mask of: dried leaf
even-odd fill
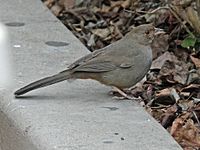
[[[173,4],[179,6],[181,6],[185,7],[191,4],[192,0],[173,0],[172,3]]]
[[[200,15],[199,17],[196,10],[195,12],[195,9],[191,6],[189,7],[188,7],[184,10],[186,10],[187,17],[189,21],[190,19],[191,24],[189,24],[193,27],[196,32],[200,33]]]
[[[151,69],[161,69],[165,62],[168,61],[172,61],[177,59],[174,54],[171,53],[167,51],[168,52],[166,52],[160,56],[152,62]]]
[[[199,67],[200,69],[200,59],[195,57],[191,55],[190,56],[190,57],[192,61],[198,69]]]
[[[165,128],[166,128],[172,125],[173,122],[177,115],[178,114],[176,114],[178,110],[178,106],[176,104],[174,105],[170,106],[172,107],[167,108],[166,112],[163,114],[162,115],[161,125]]]
[[[190,70],[188,74],[187,85],[192,84],[190,83],[200,84],[200,68],[196,69],[194,69]]]
[[[180,98],[175,89],[173,88],[168,88],[161,90],[156,93],[155,95],[156,97],[152,104],[154,105],[158,104],[167,105],[172,105],[176,103],[176,100],[177,102]]]
[[[75,5],[75,0],[60,0],[57,2],[61,5],[59,6],[63,6],[66,10],[74,7]]]
[[[186,111],[194,106],[194,102],[191,100],[185,99],[187,100],[180,100],[178,104],[181,108],[183,110],[181,111]]]
[[[167,82],[172,83],[176,83],[176,82],[184,85],[185,83],[186,85],[188,74],[188,70],[190,66],[191,65],[184,63],[186,62],[181,61],[180,62],[177,58],[172,61],[167,61],[169,60],[165,61],[165,62],[162,67],[160,71],[160,72],[159,76],[164,80],[166,79]]]
[[[187,113],[174,120],[170,133],[182,146],[182,144],[184,145],[196,147],[200,147],[200,131],[195,125],[193,121],[194,120],[188,119],[190,117],[190,113]]]
[[[145,14],[144,16],[147,22],[154,22],[156,24],[160,24],[165,22],[165,21],[170,15],[169,9],[159,7],[156,11],[154,10],[153,12]]]
[[[109,37],[109,35],[110,37],[113,31],[114,31],[114,27],[112,26],[108,27],[110,28],[98,29],[94,29],[93,28],[92,33],[102,38],[103,39],[105,39]]]
[[[59,16],[59,15],[63,9],[63,7],[57,4],[55,6],[54,4],[51,8],[51,10],[55,16]]]
[[[182,89],[180,90],[183,92],[192,92],[200,89],[200,84],[190,84],[189,86],[185,87]]]
[[[161,35],[157,35],[153,41],[152,45],[151,45],[153,57],[153,59],[155,59],[160,56],[160,55],[168,50],[169,46],[168,42],[169,36],[170,35],[164,34],[159,34]]]

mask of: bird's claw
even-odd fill
[[[135,98],[137,97],[127,95],[125,92],[116,87],[113,87],[112,92],[116,92],[120,94],[120,96],[114,96],[113,99],[124,100],[124,99],[133,100],[140,100],[140,98]]]

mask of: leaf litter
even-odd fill
[[[152,44],[153,62],[150,70],[146,77],[140,83],[125,92],[129,95],[141,98],[140,104],[144,106],[149,113],[166,129],[183,148],[185,150],[199,150],[200,146],[200,2],[197,0],[172,0],[168,1],[164,0],[75,0],[42,0],[47,6],[63,23],[66,27],[72,31],[77,38],[91,51],[104,47],[122,38],[126,33],[130,31],[131,26],[136,26],[148,23],[153,23],[155,27],[162,28],[166,33],[155,38],[154,42]]]

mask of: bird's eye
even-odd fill
[[[144,31],[146,32],[144,33],[148,35],[150,32],[148,31]]]

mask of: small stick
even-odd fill
[[[196,37],[194,35],[189,29],[182,21],[181,19],[173,9],[173,6],[171,5],[169,5],[169,9],[171,12],[183,26],[188,33],[193,37]]]
[[[200,122],[195,112],[196,111],[192,111],[193,114],[195,118],[196,119],[199,126],[200,128]]]

